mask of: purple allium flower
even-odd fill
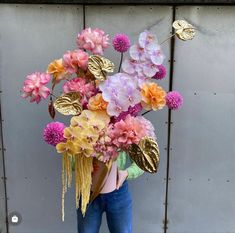
[[[181,94],[179,92],[175,91],[170,91],[172,92],[168,92],[166,98],[165,96],[166,100],[166,104],[168,107],[169,108],[173,110],[177,110],[182,106],[183,102],[183,98]]]
[[[159,65],[156,67],[160,70],[151,78],[159,80],[165,78],[166,74],[166,70],[165,66],[161,65]]]
[[[63,133],[65,126],[63,123],[57,122],[50,122],[52,123],[48,123],[44,129],[43,135],[44,141],[51,145],[56,146],[57,144],[66,140],[63,135]]]
[[[129,37],[125,34],[116,34],[112,41],[114,49],[119,52],[122,53],[126,52],[130,47],[130,41]]]
[[[124,120],[129,113],[130,115],[135,117],[139,115],[138,114],[141,112],[142,108],[142,105],[139,103],[137,104],[136,105],[132,107],[130,106],[128,109],[128,111],[122,112],[120,113],[118,117],[114,117],[112,123],[115,123],[121,120]]]

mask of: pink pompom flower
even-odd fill
[[[87,53],[81,50],[75,50],[73,51],[67,51],[63,56],[63,65],[66,71],[71,74],[75,73],[79,70],[77,69],[80,68],[84,70],[86,70],[88,65],[88,59],[89,57]]]
[[[46,142],[51,145],[56,146],[58,143],[63,142],[66,140],[63,135],[63,133],[65,126],[63,123],[57,122],[50,122],[52,123],[48,123],[44,129],[43,133],[43,137],[45,141]]]
[[[165,66],[161,65],[158,65],[160,66],[156,66],[158,67],[158,72],[153,76],[153,80],[154,79],[160,80],[166,77],[166,70]]]
[[[172,92],[168,92],[165,98],[166,100],[166,104],[170,110],[171,109],[174,110],[178,110],[183,104],[183,98],[181,94],[177,91],[170,91]]]
[[[109,39],[108,35],[105,35],[105,32],[102,30],[97,28],[92,30],[91,28],[87,28],[77,35],[77,42],[78,48],[88,50],[92,52],[94,54],[103,55],[103,50],[109,47]]]
[[[112,43],[115,50],[121,53],[123,53],[127,51],[130,47],[130,41],[129,37],[125,34],[117,34],[113,39]]]
[[[30,100],[30,102],[32,102],[36,101],[37,105],[41,100],[41,98],[45,99],[49,96],[50,92],[50,89],[45,86],[50,80],[50,75],[47,73],[42,73],[36,72],[27,76],[25,81],[24,82],[22,89],[23,94],[21,96],[24,98],[31,97]]]

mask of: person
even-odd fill
[[[132,198],[130,192],[128,188],[128,180],[134,179],[138,177],[145,172],[137,166],[135,162],[131,161],[131,165],[126,168],[126,163],[130,157],[124,151],[120,151],[116,161],[113,162],[110,172],[106,180],[104,185],[99,194],[93,201],[88,204],[87,210],[85,216],[83,216],[80,209],[77,209],[77,227],[78,233],[98,233],[101,225],[103,212],[106,212],[106,217],[108,226],[110,233],[132,233]],[[97,162],[94,167],[95,171],[92,178],[93,186],[97,181],[97,177],[99,177],[99,173],[101,170],[102,162]]]

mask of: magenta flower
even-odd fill
[[[21,96],[24,98],[31,97],[30,99],[30,103],[31,102],[37,101],[35,102],[38,103],[41,101],[41,98],[45,99],[49,96],[50,92],[50,89],[45,86],[50,80],[50,75],[47,73],[42,73],[36,72],[27,76],[25,81],[24,82],[22,89],[23,94]]]
[[[161,65],[158,65],[160,66],[156,66],[158,67],[158,71],[153,77],[153,79],[161,80],[161,79],[165,78],[166,74],[166,70],[165,66]]]
[[[175,91],[170,91],[172,92],[168,92],[165,98],[166,100],[166,105],[167,105],[169,109],[176,110],[178,110],[183,104],[183,98],[181,94],[179,92]]]
[[[65,126],[63,123],[57,122],[52,122],[48,124],[47,124],[45,128],[44,127],[43,137],[45,141],[46,142],[51,145],[56,146],[58,143],[63,142],[66,140],[63,135],[63,133]]]
[[[114,49],[119,52],[122,53],[126,52],[130,47],[130,41],[129,37],[125,34],[117,34],[113,39],[113,41],[112,41]]]
[[[77,69],[80,68],[84,70],[88,69],[87,68],[88,63],[88,59],[89,57],[87,53],[81,50],[76,50],[72,51],[67,51],[63,56],[63,65],[66,71],[71,74],[75,73],[79,70]]]
[[[129,113],[130,115],[135,117],[142,111],[142,107],[141,103],[140,103],[136,104],[136,105],[132,107],[130,106],[128,109],[128,111],[122,112],[120,113],[118,117],[114,117],[112,122],[115,123],[121,120],[124,120]]]
[[[121,73],[117,73],[117,74],[107,77],[109,78],[99,85],[99,87],[102,92],[102,96],[105,101],[108,102],[107,111],[107,113],[111,116],[118,116],[121,112],[126,111],[128,110],[129,106],[134,106],[138,103],[140,103],[141,99],[140,91],[138,88],[138,80],[133,78],[127,74]]]
[[[92,30],[91,28],[85,28],[81,33],[77,35],[77,42],[78,48],[88,50],[92,52],[94,54],[103,55],[103,50],[109,46],[109,40],[108,35],[105,35],[104,31],[100,29],[97,28]]]

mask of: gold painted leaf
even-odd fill
[[[102,57],[98,55],[92,55],[89,57],[88,64],[88,68],[89,70],[95,77],[97,79],[100,81],[102,81],[106,80],[107,73],[110,73],[114,71],[114,65],[111,61],[106,58]]]
[[[82,109],[81,102],[80,104],[81,96],[79,92],[69,92],[71,93],[64,94],[57,98],[54,103],[54,108],[59,112],[64,115],[77,115],[81,113]]]
[[[194,38],[195,34],[195,28],[190,24],[186,21],[184,20],[177,20],[173,22],[173,27],[176,31],[175,32],[178,38],[184,41],[188,40],[192,40]]]
[[[145,137],[140,141],[139,145],[135,144],[131,144],[128,149],[128,152],[131,159],[143,170],[150,173],[156,173],[160,160],[159,148],[157,143],[153,138],[149,137]]]

